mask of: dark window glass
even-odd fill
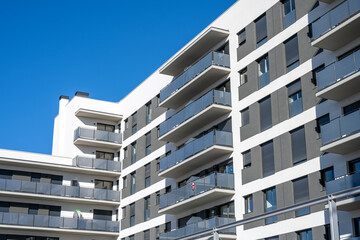
[[[131,144],[131,164],[134,164],[136,161],[136,142],[135,142]]]
[[[267,212],[272,211],[277,209],[277,203],[276,192],[276,188],[274,187],[264,191],[264,206],[265,212]],[[276,222],[277,222],[277,216],[273,216],[273,217],[266,218],[265,221],[266,224],[270,224]]]
[[[145,135],[146,139],[146,145],[145,154],[146,156],[150,154],[151,152],[151,132],[149,132]]]
[[[249,213],[253,212],[253,196],[251,195],[244,197],[245,203],[245,213]]]
[[[283,0],[284,14],[286,15],[290,13],[295,10],[295,0],[285,0],[284,2]]]
[[[145,232],[144,230],[144,240],[150,240],[150,230],[146,230]]]
[[[270,176],[268,175],[274,174],[275,170],[274,163],[274,155],[273,142],[271,141],[261,145],[262,154],[263,172],[263,177]]]
[[[242,153],[243,157],[243,162],[244,168],[250,167],[251,165],[251,151],[249,150],[247,151]]]
[[[294,200],[295,204],[303,202],[309,200],[309,194],[308,179],[307,177],[303,177],[293,181],[294,196]],[[301,209],[295,211],[295,216],[297,217],[302,216],[308,214],[310,214],[310,208],[308,207]]]
[[[306,144],[305,135],[305,131],[304,127],[301,127],[291,132],[291,137],[292,155],[293,163],[294,165],[301,162],[306,160],[307,159]]]
[[[301,84],[300,80],[298,80],[287,86],[288,90],[289,102],[289,116],[292,117],[302,112],[303,110],[302,99]]]
[[[240,80],[240,86],[248,82],[248,77],[247,68],[244,69],[239,72]]]
[[[263,44],[267,41],[267,27],[266,14],[264,14],[255,21],[256,27],[256,35],[257,47],[261,46]]]
[[[114,160],[114,153],[100,151],[96,151],[96,158],[99,159],[110,160]]]
[[[171,222],[167,222],[166,224],[165,222],[165,227],[164,232],[166,233],[171,231]]]
[[[269,59],[267,55],[257,60],[258,66],[259,90],[270,83],[269,72]]]
[[[136,191],[136,173],[134,172],[132,173],[131,174],[131,184],[130,189],[131,187],[130,191],[131,195],[135,193]]]
[[[309,230],[305,230],[303,231],[297,232],[297,240],[310,240],[314,239],[312,237],[312,231],[310,228]]]
[[[130,226],[134,226],[135,224],[135,203],[131,203],[133,204],[130,204]]]
[[[146,105],[146,124],[149,124],[150,123],[152,119],[151,114],[152,116],[151,102],[148,102]]]
[[[285,42],[284,41],[285,46],[286,56],[286,61],[287,71],[290,71],[299,65],[299,56],[298,43],[298,39],[296,35],[294,36]]]
[[[110,210],[102,210],[94,209],[94,219],[98,220],[102,220],[111,221],[112,219],[112,211]]]
[[[150,179],[151,172],[150,163],[149,163],[145,165],[145,187],[149,187],[150,186],[150,182],[151,178]]]
[[[352,221],[354,221],[354,236],[356,237],[360,237],[360,218],[356,218]]]
[[[357,160],[353,160],[349,162],[349,174],[353,174],[359,172],[360,172],[360,159],[355,159]]]
[[[321,133],[321,127],[329,123],[330,121],[330,119],[329,114],[326,114],[322,116],[317,119],[317,124],[316,131],[319,133]]]
[[[115,126],[113,125],[104,124],[100,123],[97,123],[97,130],[103,131],[114,132],[115,130]]]
[[[144,221],[146,221],[150,219],[150,197],[146,197],[144,200]]]
[[[241,118],[242,126],[244,126],[248,124],[249,124],[249,108],[247,108],[241,111]]]
[[[325,186],[325,183],[330,181],[334,180],[334,168],[332,167],[331,167],[321,170],[321,177],[322,185]]]
[[[271,100],[270,96],[269,96],[259,102],[260,106],[260,127],[261,131],[263,131],[269,128],[271,128],[272,124],[272,115],[271,104]]]
[[[238,34],[238,42],[239,46],[243,45],[246,41],[246,32],[244,28],[243,30],[241,30]]]
[[[356,111],[360,109],[360,101],[358,101],[356,102],[351,104],[344,107],[343,108],[343,112],[344,116]]]
[[[134,124],[132,127],[132,134],[135,134],[137,131],[137,124]]]

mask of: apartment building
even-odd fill
[[[351,188],[360,185],[360,83],[359,79],[360,61],[360,0],[239,0],[123,99],[115,103],[91,99],[87,93],[77,92],[71,100],[66,95],[59,98],[59,114],[55,119],[52,156],[4,150],[0,151],[1,170],[0,193],[0,239],[119,239],[123,240],[176,239],[200,231],[255,216]],[[327,204],[320,204],[219,232],[220,239],[330,239],[329,212]],[[360,210],[358,197],[337,200],[340,239],[357,239],[360,235]]]

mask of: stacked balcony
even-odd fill
[[[55,216],[33,215],[16,213],[0,212],[0,228],[14,228],[32,230],[39,231],[43,230],[46,231],[50,231],[52,228],[54,232],[89,233],[96,235],[102,235],[117,236],[119,233],[119,222],[112,221],[98,220],[94,220],[74,218],[67,218]]]
[[[234,179],[233,174],[223,173],[213,173],[209,175],[201,178],[195,179],[188,184],[180,188],[172,190],[172,191],[160,197],[160,207],[159,214],[178,214],[193,208],[201,206],[212,201],[217,201],[217,200],[231,197],[235,193],[234,188]],[[191,185],[192,182],[194,186]]]
[[[120,192],[111,190],[91,188],[87,188],[72,186],[68,186],[57,184],[53,184],[37,182],[26,181],[7,179],[0,179],[0,190],[2,195],[9,195],[17,197],[28,197],[36,199],[46,198],[53,199],[58,199],[62,201],[66,201],[73,202],[75,201],[93,203],[99,203],[111,205],[119,205],[120,197]]]
[[[197,168],[213,160],[230,153],[233,151],[232,142],[232,133],[228,132],[220,131],[216,130],[212,130],[204,135],[186,144],[181,148],[160,160],[160,171],[159,176],[164,177],[170,177],[177,178],[184,175],[192,170]]]
[[[109,171],[118,172],[122,171],[121,170],[121,163],[118,161],[109,160],[92,158],[88,157],[80,156],[76,156],[73,160],[73,166],[77,166],[77,167],[93,169]]]
[[[169,118],[164,122],[160,126],[160,134],[159,141],[168,141],[175,142],[189,135],[194,132],[194,129],[198,129],[211,122],[231,112],[231,95],[229,92],[225,92],[216,90],[212,90],[207,93],[198,99],[191,103],[174,115]]]
[[[346,0],[341,3],[314,22],[312,24],[312,46],[329,50],[334,51],[359,37],[360,37],[360,2],[357,0]]]
[[[189,224],[182,228],[177,229],[173,231],[165,233],[160,235],[160,240],[168,240],[179,239],[184,236],[205,230],[216,228],[218,226],[219,226],[235,222],[235,218],[217,217]],[[235,228],[231,228],[220,232],[220,238],[223,239],[236,239],[236,232]]]
[[[359,149],[360,143],[360,109],[349,114],[337,118],[332,120],[327,124],[321,126],[322,146],[320,149],[321,151],[326,152],[341,154],[346,154],[354,151]]]
[[[328,66],[324,69],[316,74],[317,83],[318,87],[317,97],[340,101],[358,92],[360,88],[360,49],[350,55]]]
[[[113,149],[118,149],[121,147],[122,143],[122,138],[120,133],[119,133],[104,131],[88,128],[87,128],[80,127],[75,130],[74,135],[74,144],[79,145],[91,146],[96,147],[103,147]]]

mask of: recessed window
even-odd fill
[[[137,131],[137,124],[134,124],[132,127],[132,134],[135,134]]]
[[[261,145],[262,158],[263,172],[263,177],[266,177],[275,173],[274,158],[274,152],[273,145],[273,141],[270,141]]]
[[[264,191],[264,206],[265,212],[269,212],[277,209],[277,203],[276,192],[276,188],[274,187],[271,188]],[[269,224],[277,222],[277,216],[273,216],[265,219],[265,224]]]
[[[241,111],[241,118],[242,126],[244,126],[248,124],[249,124],[249,108],[247,108]]]
[[[285,42],[284,41],[285,46],[286,58],[286,62],[287,70],[288,72],[299,66],[299,57],[298,40],[297,35],[295,35]]]
[[[351,104],[344,107],[343,108],[343,112],[344,116],[348,115],[354,112],[359,110],[360,108],[360,101],[356,101],[358,102],[355,102]]]
[[[268,96],[260,101],[259,103],[260,107],[260,127],[261,131],[264,131],[272,127],[272,113],[271,104],[271,100],[270,96]]]
[[[246,83],[248,82],[248,77],[247,68],[244,69],[239,72],[240,80],[240,86],[241,86]]]
[[[101,151],[96,151],[96,158],[99,159],[110,160],[114,160],[114,153],[105,152]]]
[[[115,130],[115,126],[113,125],[104,124],[100,123],[97,123],[97,130],[110,132],[114,132]]]
[[[133,142],[131,145],[131,164],[134,164],[136,161],[136,142]]]
[[[299,128],[290,132],[291,136],[291,140],[292,154],[293,165],[295,165],[307,160],[306,142],[305,135],[305,131],[304,127],[300,127],[302,128]]]
[[[317,119],[317,125],[316,130],[318,133],[322,133],[321,132],[322,125],[323,126],[327,124],[330,123],[330,119],[329,114],[326,114],[322,116]]]
[[[151,132],[147,132],[149,133],[145,134],[146,141],[145,154],[146,156],[150,154],[151,152]]]
[[[269,59],[267,55],[257,60],[258,66],[258,72],[259,90],[270,83],[269,72]]]
[[[242,153],[243,157],[243,162],[244,168],[247,168],[251,166],[251,151],[249,150],[247,151],[246,151]]]
[[[246,32],[244,28],[243,30],[241,30],[238,34],[238,44],[239,46],[243,45],[246,41]]]
[[[165,227],[164,232],[166,233],[171,231],[171,222],[167,222],[166,224],[165,222]]]
[[[145,197],[144,200],[144,221],[146,221],[150,219],[150,197],[148,196],[149,197]]]
[[[288,90],[289,110],[289,114],[290,118],[302,112],[303,111],[302,94],[301,88],[301,84],[300,80],[298,80],[293,83],[287,86]]]
[[[255,19],[256,29],[256,37],[257,47],[259,47],[265,43],[266,43],[267,39],[267,27],[266,14],[264,14],[261,16],[256,20]]]
[[[355,218],[354,220],[353,218],[354,226],[354,237],[360,237],[360,218]]]
[[[145,165],[145,188],[150,186],[151,182],[151,177],[150,179],[151,172],[150,163],[149,163]]]
[[[334,168],[332,167],[331,167],[321,170],[321,183],[324,188],[325,186],[327,181],[328,182],[334,180]]]
[[[352,174],[360,172],[360,157],[359,159],[353,160],[349,162],[349,174]]]
[[[294,200],[295,204],[307,201],[308,199],[309,201],[309,194],[308,179],[307,177],[303,177],[293,181],[294,196]],[[306,207],[295,211],[295,215],[296,217],[303,216],[303,215],[310,214],[310,207]]]
[[[131,195],[135,193],[136,191],[136,173],[134,172],[129,175],[131,175],[131,179],[130,192]]]
[[[135,203],[131,203],[133,204],[130,204],[130,225],[131,227],[135,225]]]
[[[149,124],[150,123],[152,119],[151,116],[152,118],[151,114],[152,116],[151,102],[151,101],[147,103],[145,107],[146,107],[146,124]]]
[[[297,240],[310,240],[314,239],[312,237],[312,230],[310,229],[308,230],[306,230],[297,232]]]
[[[253,212],[253,196],[251,195],[247,195],[249,196],[244,197],[245,203],[245,212],[246,214],[249,213]]]
[[[284,25],[284,29],[291,25],[292,24],[296,21],[295,1],[296,0],[284,0],[283,3],[283,11],[284,15],[283,19]]]

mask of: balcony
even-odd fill
[[[90,158],[91,157],[76,156],[73,160],[73,166],[76,166],[81,168],[85,168],[103,170],[107,171],[120,172],[121,170],[121,164],[119,161],[115,161],[102,159]]]
[[[354,40],[360,36],[360,31],[357,30],[360,28],[360,2],[357,0],[346,0],[331,10],[314,22],[312,24],[312,46],[323,48],[329,50],[334,51]]]
[[[208,124],[222,116],[231,112],[231,94],[228,92],[219,91],[215,90],[211,90],[211,91],[196,100],[174,115],[170,117],[164,122],[160,126],[160,134],[159,141],[168,141],[175,142],[181,139],[194,132],[194,129],[198,129]]]
[[[97,111],[87,109],[83,109],[81,108],[74,114],[78,117],[84,117],[88,118],[105,120],[114,122],[118,122],[122,120],[122,115]]]
[[[74,218],[66,218],[54,216],[34,215],[26,214],[12,213],[0,212],[0,228],[4,228],[6,229],[10,228],[14,228],[39,231],[41,230],[48,231],[52,228],[54,232],[89,233],[96,235],[106,235],[117,236],[119,233],[119,222],[112,221],[98,220],[93,220]]]
[[[334,0],[320,0],[318,1],[323,2],[329,4],[330,4],[336,1]]]
[[[121,134],[119,133],[110,132],[93,129],[80,127],[75,130],[74,135],[74,144],[79,145],[91,146],[96,147],[101,147],[113,149],[118,149],[121,147],[122,139]]]
[[[49,199],[72,202],[77,201],[81,202],[98,203],[115,205],[119,205],[120,201],[120,192],[111,190],[91,188],[87,188],[72,186],[68,186],[57,184],[53,184],[37,182],[26,181],[7,179],[0,179],[0,190],[3,195],[9,195],[21,197],[28,197],[36,199],[50,198]]]
[[[221,53],[215,52],[211,52],[204,57],[186,70],[183,74],[176,78],[168,85],[160,91],[160,106],[175,109],[187,102],[193,97],[201,92],[210,86],[215,82],[230,73],[230,59],[229,55]]]
[[[319,149],[323,152],[327,152],[341,154],[346,154],[359,149],[360,141],[360,110],[358,110],[345,116],[339,117],[329,122],[328,124],[321,126],[322,145],[324,145]]]
[[[235,222],[235,218],[215,217],[210,219],[196,222],[194,223],[188,224],[184,227],[170,232],[165,233],[160,235],[160,240],[172,240],[178,238],[180,238],[187,235],[196,233],[202,231],[215,228],[215,227]],[[236,230],[235,228],[231,228],[220,232],[220,238],[223,239],[236,239]]]
[[[317,97],[340,101],[354,94],[358,93],[360,86],[360,50],[359,50],[339,61],[335,62],[316,74],[317,83],[318,87]]]
[[[231,197],[235,193],[234,188],[234,179],[233,174],[221,173],[214,173],[205,177],[196,179],[191,182],[194,183],[194,190],[190,184],[188,184],[180,188],[172,190],[172,191],[160,197],[160,205],[159,214],[177,214],[182,212],[187,211],[192,208],[198,207],[210,202],[225,198]]]
[[[160,170],[159,177],[167,177],[176,178],[181,176],[187,173],[193,169],[195,169],[207,163],[220,157],[230,153],[233,151],[232,144],[232,133],[214,130],[197,139],[192,141],[188,143],[183,147],[179,149],[171,154],[165,157],[160,160]]]

